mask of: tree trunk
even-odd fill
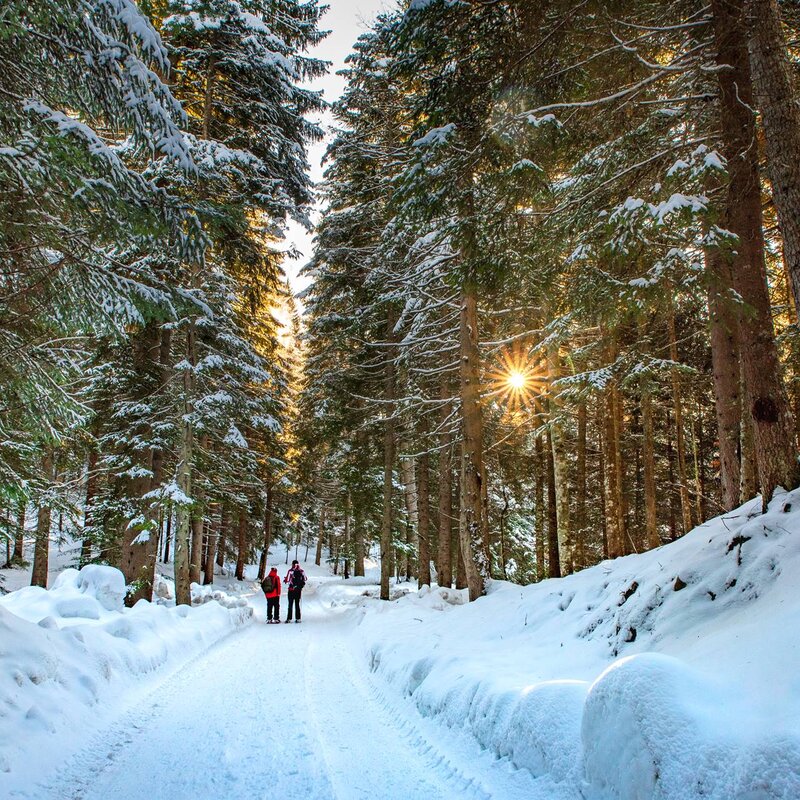
[[[747,0],[747,11],[749,35],[748,40],[752,81],[757,104],[761,114],[766,145],[766,163],[783,243],[785,264],[790,277],[795,308],[800,307],[800,159],[800,107],[797,102],[797,92],[777,0]]]
[[[326,506],[320,507],[319,519],[318,536],[315,557],[315,566],[321,566],[322,554],[326,532]]]
[[[79,566],[81,567],[91,562],[92,544],[92,530],[94,526],[94,501],[97,494],[97,486],[98,480],[97,465],[99,457],[98,451],[92,446],[88,455],[86,488],[84,510],[84,521]]]
[[[652,408],[652,394],[647,377],[642,377],[641,382],[641,393],[642,433],[643,484],[645,504],[645,532],[647,549],[653,549],[661,545],[658,531],[654,444],[655,437]]]
[[[673,366],[670,370],[673,399],[673,406],[675,422],[675,436],[677,456],[678,483],[680,495],[683,533],[686,533],[693,528],[690,495],[689,497],[683,412],[683,406],[680,379],[677,369]],[[678,357],[674,308],[670,299],[668,315],[669,348],[670,358],[674,365],[678,363]]]
[[[246,509],[239,510],[237,538],[237,561],[235,575],[237,580],[243,581],[245,576],[245,567],[247,552],[248,515]]]
[[[450,400],[450,387],[447,380],[443,375],[440,385],[440,398],[443,402],[440,417],[440,440],[438,470],[438,549],[437,566],[438,584],[449,588],[452,584],[453,576],[453,557],[451,536],[452,532],[452,518],[453,508],[452,504],[453,484],[452,476],[453,458],[453,438],[448,426],[449,418],[452,412],[452,404]]]
[[[546,483],[545,468],[546,468],[542,436],[538,435],[535,440],[535,543],[537,579],[542,580],[546,577],[545,516],[545,487]]]
[[[404,554],[405,574],[405,580],[410,580],[413,568],[413,560],[412,553],[416,551],[416,542],[418,535],[419,516],[418,511],[418,498],[416,480],[416,472],[414,460],[410,458],[402,458],[400,465],[401,473],[403,481],[404,495],[406,510],[406,550]],[[410,449],[410,443],[406,442],[404,449]]]
[[[228,533],[230,526],[230,513],[227,506],[223,505],[221,512],[220,519],[219,538],[217,546],[217,555],[216,562],[218,567],[223,568],[225,559],[226,544],[228,537]]]
[[[354,549],[354,568],[353,573],[355,577],[363,577],[365,574],[365,557],[364,524],[363,513],[360,503],[357,502],[354,506],[353,511],[353,527]]]
[[[31,585],[46,588],[48,584],[50,535],[52,518],[52,510],[49,504],[41,503],[38,508]],[[42,473],[49,482],[53,480],[54,457],[48,452],[42,459]]]
[[[488,525],[482,485],[485,479],[482,456],[482,415],[480,395],[480,367],[479,363],[477,300],[475,288],[464,288],[461,295],[460,326],[460,372],[462,427],[462,442],[460,524],[461,550],[464,558],[470,601],[475,600],[485,592],[485,581],[489,574],[488,541]]]
[[[191,583],[200,583],[202,567],[202,557],[204,526],[203,501],[203,493],[199,490],[196,492],[195,503],[192,508],[191,527],[191,546],[189,575]]]
[[[183,495],[180,502],[176,506],[176,521],[174,565],[176,605],[191,605],[190,576],[190,548],[191,520],[192,472],[194,441],[194,433],[191,419],[195,387],[194,368],[183,371],[183,418],[176,476],[178,486]],[[191,320],[187,331],[186,352],[187,360],[193,368],[196,363],[195,321]]]
[[[213,513],[213,506],[209,508],[210,522],[207,553],[204,568],[203,585],[209,585],[214,583],[214,569],[219,540],[220,526],[220,521],[219,516]]]
[[[393,471],[395,452],[395,423],[394,419],[395,409],[395,347],[388,347],[386,354],[386,361],[384,383],[384,437],[383,446],[384,464],[383,487],[383,509],[380,542],[381,574],[381,584],[380,597],[384,600],[390,600],[390,579],[392,572],[393,483]],[[387,315],[387,340],[391,342],[394,336],[395,315],[390,311]]]
[[[16,531],[14,539],[14,549],[12,557],[12,562],[16,564],[22,564],[24,561],[24,543],[25,531],[26,505],[25,501],[21,501],[18,506],[16,521]]]
[[[550,418],[549,434],[554,468],[552,475],[554,482],[558,556],[559,570],[561,575],[571,574],[574,570],[570,524],[569,469],[567,462],[566,449],[563,425],[560,417],[562,410],[561,403],[557,397],[558,390],[552,385],[561,377],[561,361],[558,345],[550,345],[547,349],[547,360],[549,383],[548,403]]]
[[[548,506],[548,578],[561,577],[561,568],[559,554],[557,504],[557,495],[552,441],[549,431],[546,437],[547,490]]]
[[[599,395],[596,410],[596,421],[598,441],[597,455],[598,459],[598,472],[600,520],[603,550],[603,559],[609,559],[608,530],[609,530],[607,508],[607,476],[606,453],[607,443],[606,439],[607,419],[607,391]]]
[[[574,532],[575,539],[574,562],[574,568],[579,570],[588,566],[586,548],[586,512],[587,490],[586,461],[587,415],[586,400],[580,400],[578,407],[577,430],[576,494],[576,508]]]
[[[266,489],[266,494],[263,527],[264,541],[263,546],[262,557],[260,564],[258,578],[259,583],[266,577],[268,570],[269,551],[272,537],[273,493],[272,485],[268,483]]]
[[[417,459],[417,478],[418,550],[418,587],[432,584],[430,564],[431,560],[430,529],[429,482],[429,457],[427,452],[423,452]],[[423,436],[423,447],[427,447],[427,436]],[[423,434],[427,434],[427,431],[423,430]]]
[[[793,489],[797,483],[797,470],[794,426],[784,389],[774,334],[766,275],[759,172],[752,90],[742,1],[711,0],[719,71],[721,128],[729,176],[727,207],[723,227],[737,235],[738,241],[731,261],[735,288],[748,308],[740,320],[740,343],[748,416],[752,421],[756,460],[764,511],[777,485]],[[793,158],[796,162],[796,154],[784,153]]]
[[[170,555],[170,544],[172,536],[172,513],[170,509],[167,509],[166,519],[165,540],[163,563],[169,563]]]
[[[606,405],[605,426],[606,463],[605,468],[605,511],[607,535],[608,557],[613,559],[625,555],[625,539],[624,510],[622,506],[622,460],[620,440],[621,434],[619,422],[619,402],[617,382],[615,377],[608,385],[605,392]],[[616,343],[612,341],[609,347],[609,364],[616,360]]]
[[[712,363],[712,379],[714,395],[720,465],[721,499],[723,508],[728,512],[739,504],[740,488],[740,467],[739,452],[741,417],[740,376],[737,314],[732,305],[733,301],[731,295],[732,277],[729,266],[719,249],[706,249],[705,256],[706,271],[709,278],[708,301]]]

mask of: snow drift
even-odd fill
[[[487,596],[468,606],[453,604],[453,590],[412,593],[388,605],[363,596],[354,601],[363,608],[359,636],[371,669],[395,690],[410,698],[420,713],[453,728],[465,729],[484,747],[549,782],[566,796],[627,800],[698,798],[756,800],[800,798],[800,661],[797,632],[800,627],[800,490],[776,496],[763,516],[758,499],[696,528],[681,540],[650,552],[607,562],[573,576],[524,587],[495,581]]]
[[[141,601],[129,610],[123,607],[125,584],[121,571],[106,566],[86,566],[80,570],[68,569],[60,574],[50,590],[30,586],[0,598],[0,783],[10,791],[29,782],[45,763],[51,764],[67,754],[92,728],[120,713],[120,706],[131,702],[150,685],[141,679],[158,671],[175,670],[227,634],[251,622],[253,610],[243,599],[218,597],[226,603],[212,602],[210,592],[202,592],[201,607],[168,607]]]

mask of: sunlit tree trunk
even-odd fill
[[[430,527],[429,485],[429,457],[427,452],[423,452],[417,459],[416,475],[417,479],[418,550],[418,586],[430,585],[432,581],[430,565],[431,559]],[[423,447],[427,446],[427,430],[423,429]]]
[[[709,277],[708,301],[712,366],[712,374],[720,465],[721,497],[722,507],[729,512],[739,504],[740,488],[740,466],[739,447],[741,419],[740,375],[737,314],[732,306],[730,267],[718,249],[708,249],[705,253],[706,271]]]
[[[480,393],[480,368],[478,344],[478,322],[476,288],[470,287],[462,289],[460,303],[460,362],[462,429],[463,442],[462,447],[460,525],[461,547],[469,590],[470,600],[475,600],[485,592],[485,581],[489,574],[488,545],[488,524],[484,502],[483,483],[485,479],[482,455],[482,417]]]
[[[22,500],[18,506],[16,518],[16,530],[14,540],[14,549],[12,557],[12,562],[18,564],[24,562],[24,543],[25,531],[26,509],[26,503]]]
[[[582,569],[587,566],[586,539],[586,514],[587,492],[586,456],[587,440],[587,410],[585,400],[581,400],[578,405],[577,426],[576,493],[576,509],[574,531],[575,540],[574,563],[575,569]]]
[[[670,371],[672,388],[674,417],[675,421],[675,436],[677,456],[678,483],[680,495],[683,532],[687,532],[693,528],[690,495],[689,497],[683,409],[683,402],[680,378],[677,368],[673,366]],[[671,362],[678,364],[678,357],[674,308],[670,300],[668,316],[669,350]]]
[[[400,471],[402,476],[406,511],[406,551],[403,559],[405,579],[410,580],[413,569],[413,553],[417,550],[418,527],[419,520],[418,509],[418,493],[415,460],[407,457],[400,460]],[[403,448],[409,451],[414,448],[410,442],[406,442]]]
[[[384,381],[384,425],[383,448],[384,466],[383,479],[383,508],[380,543],[381,569],[381,586],[380,597],[384,600],[390,600],[390,579],[392,572],[393,485],[393,473],[395,453],[395,363],[395,347],[387,348]],[[393,341],[395,319],[393,313],[389,313],[387,319],[388,340]]]
[[[183,371],[183,410],[180,442],[176,475],[177,484],[183,495],[182,502],[178,503],[176,509],[174,572],[175,577],[176,605],[191,605],[190,576],[190,565],[191,507],[185,503],[192,497],[192,467],[194,444],[194,432],[191,420],[195,387],[194,367],[196,363],[196,335],[194,319],[189,324],[187,332],[186,351],[187,361],[192,368]]]
[[[641,393],[642,433],[643,487],[645,502],[645,533],[646,545],[649,550],[660,546],[660,538],[658,532],[656,487],[655,474],[655,455],[654,451],[655,435],[652,406],[652,393],[647,377],[641,379]]]
[[[794,425],[783,386],[772,321],[772,310],[767,286],[758,159],[752,90],[745,24],[742,3],[729,0],[711,0],[711,6],[719,69],[716,73],[720,89],[720,110],[722,134],[729,175],[727,208],[723,226],[739,237],[731,262],[735,289],[747,307],[740,320],[740,346],[746,396],[746,414],[752,422],[756,460],[764,510],[778,485],[793,489],[797,482],[797,470]]]
[[[567,460],[564,430],[561,418],[562,404],[557,397],[559,389],[553,385],[561,376],[561,361],[558,345],[550,345],[547,349],[547,360],[550,389],[548,400],[550,415],[550,439],[554,469],[553,474],[555,497],[555,506],[557,522],[557,536],[558,558],[561,576],[574,572],[570,520],[569,469]]]
[[[208,537],[208,544],[204,568],[203,585],[209,585],[214,583],[214,568],[216,559],[219,540],[220,526],[220,520],[218,515],[214,513],[213,505],[209,509],[210,523]]]
[[[48,581],[50,537],[52,518],[52,509],[50,503],[46,501],[40,501],[37,513],[37,519],[31,585],[47,588]],[[50,452],[46,452],[42,460],[42,474],[48,482],[54,480],[54,458]]]
[[[315,566],[321,566],[322,555],[326,532],[326,507],[322,506],[319,513],[319,522],[317,542],[315,557]]]
[[[263,545],[262,556],[260,561],[258,579],[260,583],[266,576],[268,572],[268,562],[272,536],[273,496],[273,491],[272,484],[268,482],[266,488],[266,493],[263,523]]]
[[[535,440],[535,533],[536,541],[535,545],[537,578],[542,581],[546,576],[545,517],[546,519],[545,496],[546,477],[545,472],[546,467],[542,437],[538,435]]]
[[[621,446],[621,412],[619,394],[616,378],[610,381],[605,391],[606,410],[605,417],[605,451],[606,455],[605,474],[605,511],[608,551],[608,558],[616,558],[625,554],[625,540],[626,536],[623,500],[623,476]],[[612,341],[609,346],[609,363],[614,363],[617,355],[616,342]]]
[[[237,539],[237,560],[235,574],[236,579],[242,581],[245,577],[244,573],[246,560],[247,550],[248,515],[246,509],[240,509],[238,518]]]
[[[441,430],[439,448],[438,475],[438,547],[437,566],[438,582],[440,586],[450,587],[453,579],[452,520],[453,508],[452,504],[453,484],[452,476],[453,462],[453,443],[449,425],[449,418],[452,412],[452,404],[450,400],[450,385],[443,375],[440,385],[440,398],[443,402],[440,414],[440,424]]]
[[[785,263],[790,278],[795,308],[800,307],[800,157],[800,107],[797,102],[798,96],[777,0],[745,0],[748,18],[750,66],[755,97],[762,118],[766,148],[766,163],[783,243]]]
[[[546,436],[547,495],[548,519],[548,533],[547,537],[548,547],[548,578],[561,577],[561,566],[559,558],[557,496],[553,447],[550,432]]]

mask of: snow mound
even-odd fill
[[[69,569],[60,575],[50,591],[32,586],[0,597],[0,782],[9,791],[29,785],[44,764],[51,764],[75,750],[93,729],[118,715],[121,705],[132,702],[136,692],[144,693],[153,674],[179,668],[218,640],[252,621],[253,609],[235,599],[208,597],[199,608],[167,607],[142,600],[129,610],[122,606],[126,586],[121,572],[110,567],[88,566],[80,570]]]
[[[196,583],[192,583],[190,588],[192,606],[201,605],[214,600],[224,607],[229,609],[249,607],[246,599],[242,597],[234,597],[210,585],[204,586]]]
[[[734,800],[798,800],[800,794],[800,642],[794,634],[800,627],[800,489],[776,496],[762,516],[759,498],[696,528],[680,540],[650,552],[606,562],[572,576],[523,587],[493,581],[488,595],[469,605],[453,604],[448,588],[406,594],[393,603],[378,604],[373,592],[349,600],[364,610],[356,631],[372,673],[413,703],[421,715],[469,732],[484,748],[556,784],[568,796],[607,800]]]

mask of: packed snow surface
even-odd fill
[[[345,581],[309,564],[302,625],[265,625],[265,602],[252,579],[233,587],[195,587],[193,608],[171,608],[169,578],[158,581],[159,602],[121,611],[121,577],[108,567],[63,572],[50,591],[21,589],[0,600],[0,796],[27,798],[242,798],[288,796],[369,800],[452,798],[627,800],[695,799],[758,800],[800,799],[800,662],[797,638],[800,620],[800,491],[777,496],[764,516],[757,500],[699,527],[681,540],[651,552],[608,562],[570,577],[524,587],[494,581],[487,596],[469,605],[459,590],[394,584],[390,603],[379,601],[374,566],[366,577]]]

